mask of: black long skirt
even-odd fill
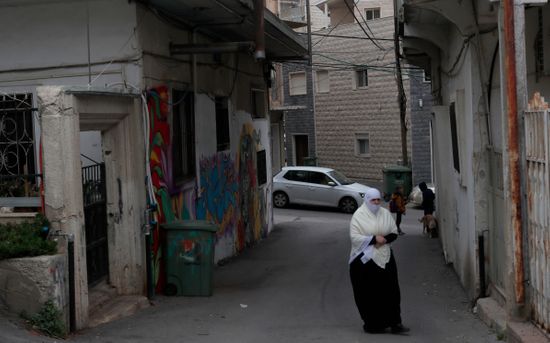
[[[371,332],[375,332],[382,331],[387,328],[401,323],[400,308],[400,293],[396,263],[392,251],[390,260],[386,265],[385,269],[381,268],[371,260],[364,265],[360,259],[361,255],[356,258],[350,265],[350,275],[356,304],[364,324],[364,330]]]

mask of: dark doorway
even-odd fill
[[[295,151],[295,157],[296,165],[299,166],[303,166],[304,164],[304,159],[309,156],[308,140],[308,136],[306,135],[295,135],[294,137]]]
[[[82,168],[83,196],[86,238],[86,256],[88,283],[91,287],[108,278],[109,268],[108,251],[107,228],[106,194],[105,171],[105,163],[100,163]]]

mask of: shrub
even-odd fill
[[[0,260],[21,257],[28,257],[44,255],[51,255],[57,253],[57,243],[46,239],[47,231],[42,230],[45,227],[49,227],[49,223],[45,217],[41,215],[37,215],[33,221],[16,224],[11,223],[0,225]]]
[[[39,330],[45,334],[51,337],[58,338],[65,338],[67,334],[66,326],[63,320],[63,315],[61,311],[57,308],[51,300],[48,300],[43,306],[38,313],[30,317],[24,313],[22,313],[22,317],[26,319],[32,326],[35,329]]]

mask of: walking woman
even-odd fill
[[[364,323],[363,328],[366,333],[383,333],[389,327],[394,335],[408,332],[409,328],[402,325],[400,311],[400,293],[396,263],[389,243],[397,239],[398,235],[394,219],[388,210],[380,206],[380,193],[377,189],[371,188],[366,192],[364,204],[354,213],[350,225],[351,250],[350,259],[350,274],[355,301],[361,317]]]

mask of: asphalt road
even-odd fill
[[[213,297],[156,297],[153,306],[133,316],[73,335],[69,338],[69,342],[241,342],[245,343],[306,342],[458,342],[486,343],[498,342],[496,335],[475,316],[452,268],[445,265],[439,241],[422,235],[420,225],[417,220],[421,215],[419,210],[409,209],[402,225],[405,234],[392,244],[397,261],[402,295],[402,315],[404,324],[412,329],[408,336],[367,334],[362,331],[362,324],[354,304],[348,272],[349,241],[348,227],[351,216],[331,210],[294,208],[290,209],[275,209],[274,218],[277,226],[269,237],[240,255],[215,268],[214,293]],[[13,342],[50,342],[55,341],[18,332],[12,334]],[[1,338],[5,328],[0,323],[0,342],[12,342]]]

